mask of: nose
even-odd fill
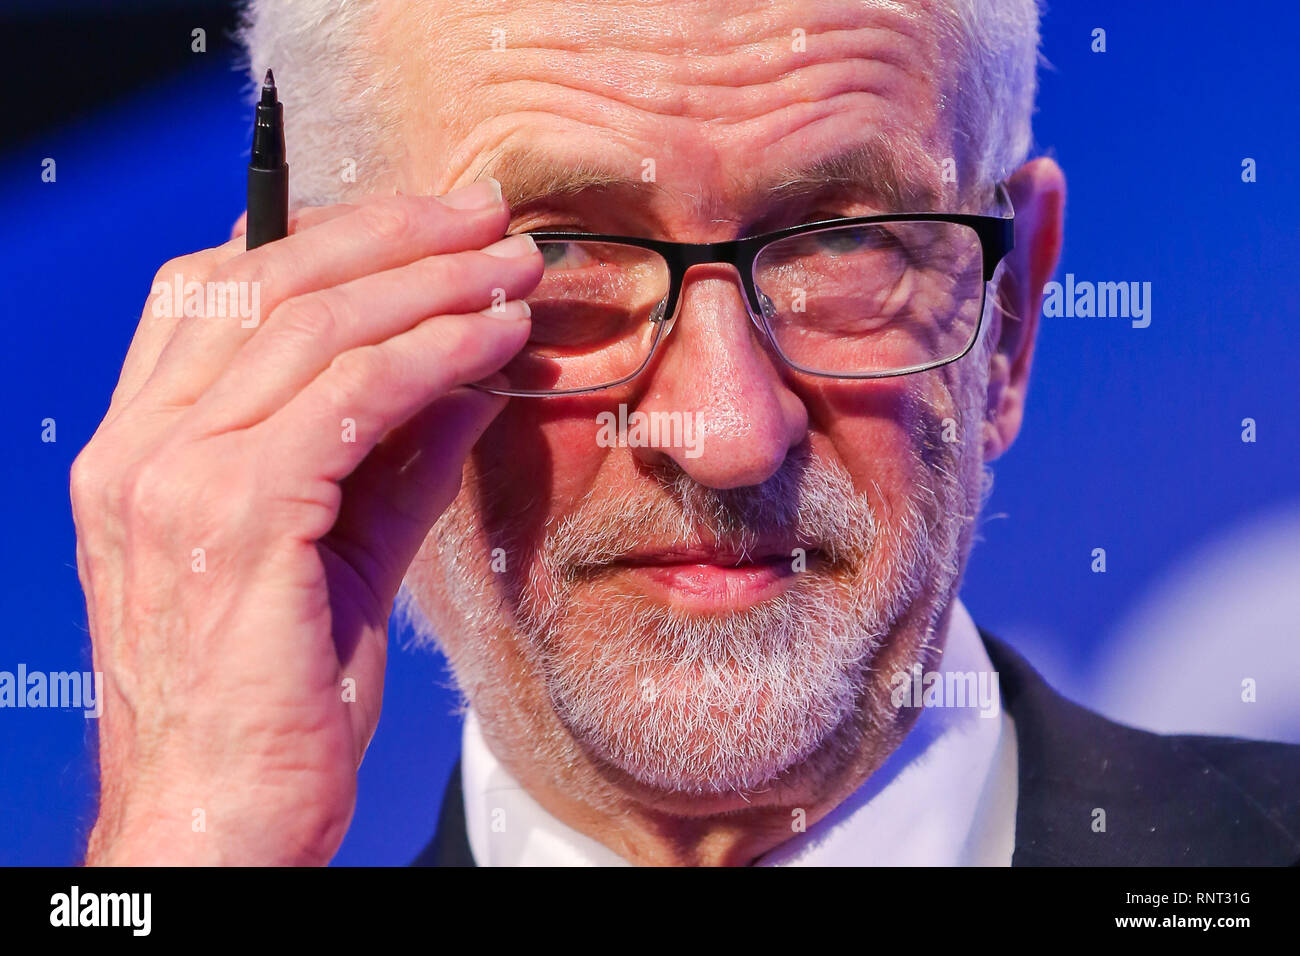
[[[637,447],[634,453],[649,465],[670,458],[697,482],[718,489],[759,485],[777,471],[792,448],[803,442],[809,425],[806,405],[788,388],[782,361],[769,352],[766,337],[751,320],[734,267],[720,264],[696,264],[685,272],[677,321],[646,376],[637,410],[649,415],[648,420],[675,423],[674,412],[681,415],[680,441],[658,442],[656,447]]]

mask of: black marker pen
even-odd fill
[[[260,101],[257,106],[247,181],[247,216],[246,249],[250,250],[269,242],[285,237],[288,233],[288,167],[285,154],[283,107],[278,98],[272,71],[267,69]]]

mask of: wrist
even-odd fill
[[[197,806],[187,814],[158,812],[157,807],[173,804],[160,800],[125,819],[101,812],[88,841],[84,862],[86,866],[315,866],[328,864],[346,832],[346,824],[328,824],[323,819],[313,825],[302,812],[283,813],[271,818],[222,807],[213,814]]]
[[[194,829],[194,822],[159,816],[140,822],[115,824],[101,815],[90,835],[84,861],[86,866],[214,866],[240,862],[229,857],[226,850],[206,832]]]

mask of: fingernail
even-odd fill
[[[519,234],[506,238],[486,247],[482,251],[487,254],[495,257],[506,258],[521,257],[538,251],[535,240],[529,234]]]
[[[496,179],[489,177],[472,184],[452,191],[439,198],[442,203],[452,208],[464,210],[488,208],[502,201],[501,185]]]
[[[482,314],[495,318],[511,321],[519,321],[531,316],[531,310],[526,300],[509,300],[499,305],[494,305],[486,309],[482,310]]]

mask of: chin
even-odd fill
[[[541,663],[552,706],[567,730],[597,765],[661,798],[735,798],[747,806],[755,794],[774,789],[788,771],[824,750],[860,708],[870,665],[882,629],[828,580],[817,582],[810,576],[804,588],[735,613],[698,615],[639,598],[574,593],[566,619],[549,630]]]

